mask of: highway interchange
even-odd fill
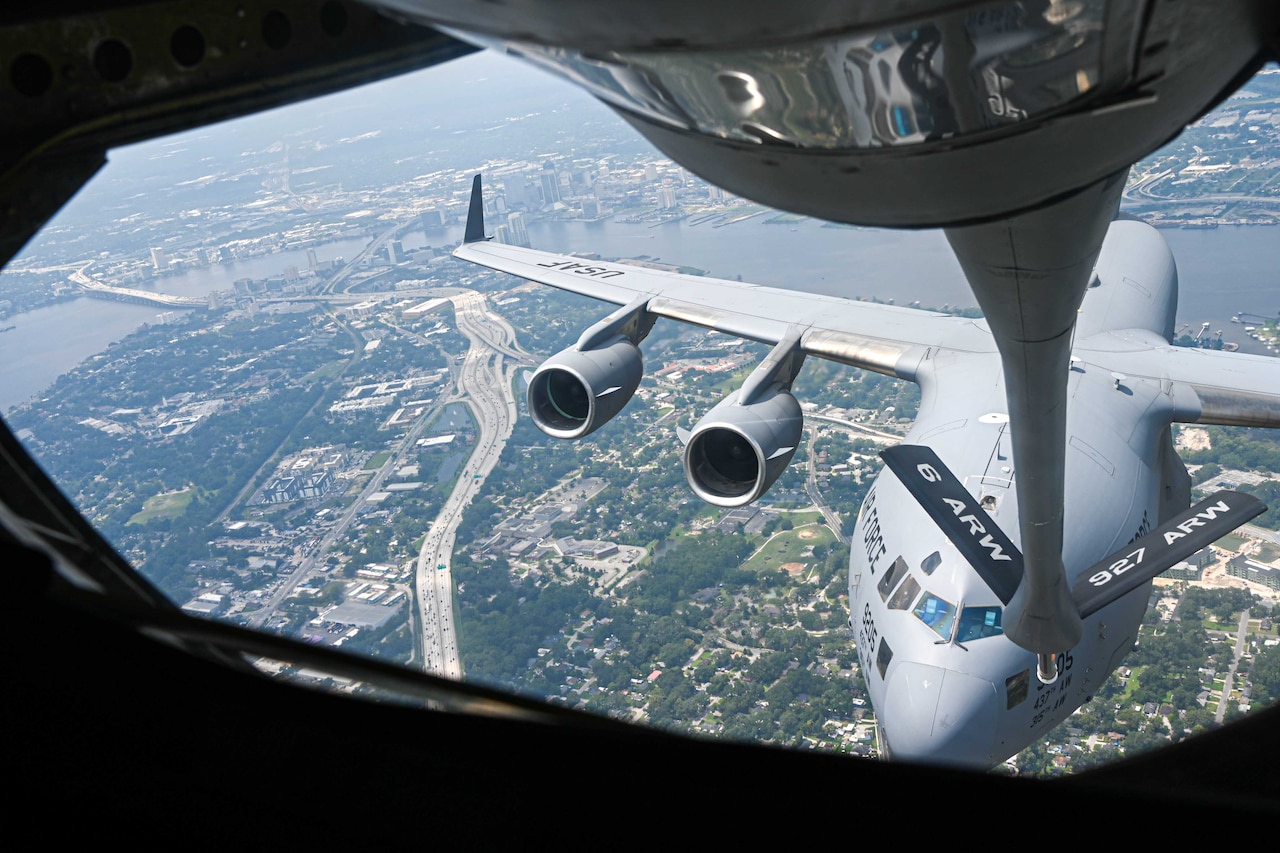
[[[469,292],[452,297],[458,329],[471,343],[459,370],[453,399],[468,404],[478,425],[476,445],[453,490],[426,535],[417,559],[415,588],[419,618],[422,662],[426,672],[456,679],[462,677],[453,609],[452,554],[456,532],[463,513],[496,465],[513,427],[518,412],[512,385],[516,370],[532,361],[517,344],[514,330],[504,319],[486,310],[484,294]]]
[[[415,581],[416,631],[422,667],[429,673],[457,679],[463,677],[453,611],[453,580],[450,568],[456,531],[463,514],[498,461],[518,415],[512,384],[518,370],[534,361],[517,343],[514,329],[501,317],[487,310],[485,294],[465,289],[449,289],[436,292],[453,303],[458,330],[470,343],[455,372],[455,389],[440,398],[432,413],[425,414],[404,436],[335,524],[249,621],[252,628],[264,625],[298,586],[310,577],[335,543],[339,541],[371,495],[380,490],[385,480],[401,463],[401,457],[411,452],[434,412],[454,402],[469,406],[477,426],[477,441],[448,498],[426,534],[416,562]],[[409,330],[387,323],[401,333],[415,335]]]

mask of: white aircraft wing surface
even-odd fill
[[[1131,377],[1158,380],[1166,384],[1166,392],[1174,397],[1175,418],[1177,422],[1257,427],[1280,428],[1280,358],[1249,354],[1172,346],[1152,333],[1131,330],[1094,336],[1079,348],[1087,359],[1092,354],[1110,369]]]
[[[686,275],[625,264],[595,261],[479,240],[464,243],[453,253],[455,257],[567,291],[623,306],[642,301],[647,312],[751,340],[774,344],[797,332],[805,353],[908,380],[915,380],[916,367],[932,347],[972,352],[995,352],[994,340],[981,321],[918,310],[698,276]]]

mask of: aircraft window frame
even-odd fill
[[[887,601],[894,589],[908,571],[908,565],[902,557],[898,556],[878,583],[877,588],[883,601]]]
[[[984,638],[1003,635],[1002,622],[1002,614],[1003,608],[997,605],[985,606],[963,607],[960,611],[956,637],[956,642],[962,643]],[[980,613],[984,614],[980,620],[970,625],[966,625],[966,618],[968,614],[976,615]],[[979,633],[966,633],[976,628]]]
[[[919,599],[912,611],[913,615],[929,628],[945,640],[950,639],[957,613],[957,608],[955,604],[927,590]]]
[[[876,666],[882,680],[886,677],[887,669],[891,662],[893,657],[893,651],[882,635],[879,642],[876,659]]]
[[[898,610],[907,610],[916,599],[921,589],[921,585],[909,574],[907,578],[887,604],[889,609]]]
[[[885,573],[885,577],[880,580],[882,584],[888,584],[889,592],[881,591],[882,603],[890,596],[895,589],[907,601],[903,604],[896,604],[899,596],[893,596],[894,603],[888,605],[888,609],[906,609],[911,607],[910,600],[918,596],[921,588],[920,583],[913,575],[904,559],[905,552],[896,558],[891,565],[890,571]],[[1021,694],[1014,702],[1014,694],[1007,695],[1007,701],[1011,702],[1010,708],[1020,705],[1026,701],[1029,691],[1029,670],[1025,670],[1019,674],[1005,679],[1006,689],[1009,690],[1011,685],[1015,693],[1020,690]],[[877,663],[882,679],[884,678],[893,658],[893,651],[882,637],[878,645]],[[942,561],[939,551],[935,551],[918,563],[918,568],[928,577],[934,573]],[[996,621],[995,626],[997,630],[991,634],[982,634],[979,638],[1002,634],[1002,611],[997,607],[995,615]],[[968,612],[960,596],[957,616],[961,617]],[[952,636],[954,642],[958,634],[965,630],[963,623],[957,631],[953,620],[953,627]],[[414,625],[414,616],[410,610],[409,625],[411,631]],[[949,563],[948,568],[964,568],[966,564],[956,563],[954,567]],[[863,511],[862,504],[860,502],[857,516],[862,519]],[[469,453],[464,464],[468,464],[474,457],[474,453]],[[862,578],[860,574],[855,577],[854,589],[858,588],[856,582]],[[874,562],[869,570],[874,577]],[[988,648],[995,644],[989,644],[981,648]],[[860,547],[855,544],[855,551]],[[890,622],[898,617],[891,617]],[[924,600],[916,603],[922,605]],[[919,614],[915,614],[917,618],[921,618]],[[993,676],[998,677],[997,671]],[[883,662],[879,659],[884,656]],[[890,574],[894,575],[891,580]],[[1119,657],[1113,658],[1118,661]],[[934,626],[935,631],[939,630]],[[919,553],[913,551],[909,553]],[[913,589],[908,589],[915,585]],[[178,600],[173,603],[178,604]]]
[[[1005,679],[1006,697],[1006,709],[1010,711],[1029,698],[1030,674],[1030,669],[1026,669]]]

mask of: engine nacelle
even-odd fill
[[[683,455],[686,476],[691,487],[700,498],[716,506],[735,507],[746,505],[759,498],[775,481],[790,462],[801,439],[803,418],[799,403],[785,388],[777,388],[749,405],[739,405],[740,390],[732,393],[705,415],[692,430]]]
[[[619,336],[592,349],[582,350],[572,347],[552,356],[535,371],[528,384],[528,407],[533,421],[544,433],[558,438],[575,439],[588,435],[616,415],[632,397],[642,377],[643,369],[640,349],[625,336]]]

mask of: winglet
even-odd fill
[[[480,174],[475,174],[473,181],[469,211],[464,236],[464,243],[482,242],[488,240],[484,232],[483,204]]]

